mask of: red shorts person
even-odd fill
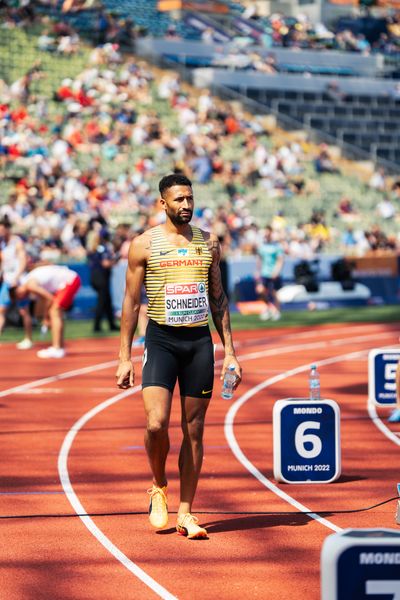
[[[17,288],[17,297],[21,298],[31,294],[43,299],[45,306],[44,317],[50,321],[52,344],[50,347],[40,350],[37,354],[39,358],[62,358],[65,356],[64,339],[64,326],[63,311],[70,308],[81,284],[81,280],[76,272],[64,266],[48,265],[37,267],[22,277],[20,284]]]

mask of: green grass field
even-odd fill
[[[282,313],[282,319],[276,322],[260,321],[257,315],[241,315],[237,313],[231,313],[232,328],[236,330],[247,329],[266,329],[286,327],[303,326],[309,327],[326,324],[375,322],[390,323],[400,323],[400,309],[396,304],[389,306],[342,308],[319,311],[290,311]],[[91,320],[67,320],[66,327],[66,339],[117,337],[119,332],[109,332],[105,327],[104,333],[92,333],[93,325]],[[0,342],[16,342],[22,338],[22,330],[18,328],[7,327],[0,338]],[[34,331],[34,340],[50,340],[49,333],[44,337],[40,336],[39,327]]]

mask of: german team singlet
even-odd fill
[[[199,228],[192,227],[193,240],[185,247],[177,247],[171,244],[159,226],[152,230],[152,248],[145,275],[145,286],[149,302],[147,314],[149,318],[162,325],[177,326],[203,326],[208,324],[208,283],[209,269],[212,262],[212,255],[206,244]]]

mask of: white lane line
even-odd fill
[[[0,392],[0,398],[13,393],[16,393],[40,386],[52,382],[111,367],[116,365],[116,361],[109,361],[109,362],[78,369],[50,377],[45,378],[31,382]],[[90,528],[85,521],[85,524],[91,532],[106,548],[113,548],[114,552],[112,552],[115,557],[134,574],[141,578],[136,572],[138,570],[147,578],[147,574],[131,561],[115,546],[110,541],[92,521]],[[74,492],[68,475],[67,462],[69,450],[66,437],[60,451],[59,460],[59,474],[63,473],[63,488],[68,490],[67,496],[69,500],[75,496],[76,506],[82,507],[82,514],[86,512]],[[91,415],[88,419],[84,421],[85,423],[93,416],[102,410],[133,392],[133,390],[129,390],[104,402],[90,411]],[[241,357],[241,360],[255,358],[261,355],[283,353],[286,351],[293,351],[301,346],[297,344],[295,349],[291,350],[287,348],[272,349],[262,352],[249,354]],[[78,431],[75,429],[79,423],[82,428],[85,415],[79,419],[67,435],[71,434],[72,438],[71,445]],[[160,596],[170,599],[176,598],[165,590],[166,596]],[[330,344],[318,342],[316,347],[329,345]],[[141,357],[135,357],[134,362],[141,361]],[[316,515],[320,522],[326,521],[318,515]],[[249,464],[263,477],[261,473],[249,462]],[[308,347],[314,347],[314,344],[309,344]],[[347,343],[347,340],[343,339],[343,344]],[[154,582],[155,586],[159,586],[158,582]],[[306,365],[302,370],[308,370]],[[270,482],[265,478],[267,483],[274,485]],[[323,364],[326,362],[322,361],[317,364]],[[165,589],[160,585],[161,590]],[[332,524],[333,528],[337,527]],[[293,498],[292,502],[296,502]],[[97,535],[94,532],[96,529]],[[379,336],[382,334],[376,334]],[[222,361],[218,361],[220,364]]]
[[[382,332],[375,334],[370,334],[363,336],[358,336],[358,338],[347,338],[306,343],[296,344],[288,346],[281,346],[244,354],[239,356],[240,361],[258,359],[256,358],[271,356],[269,355],[275,356],[279,354],[283,354],[321,348],[327,348],[330,346],[341,346],[350,344],[353,345],[353,341],[362,342],[367,342],[379,338],[391,336],[391,333]],[[324,360],[320,362],[317,360],[312,361],[320,364],[324,364]],[[222,364],[224,360],[219,360],[216,364]]]
[[[338,527],[331,521],[322,517],[316,513],[311,512],[309,508],[296,500],[291,496],[279,488],[260,472],[250,460],[245,456],[238,443],[234,431],[234,423],[235,417],[239,409],[252,397],[260,391],[284,379],[305,371],[309,370],[309,363],[290,370],[264,381],[250,389],[231,406],[226,416],[224,427],[225,436],[232,451],[239,462],[263,485],[282,499],[303,513],[307,513],[312,518],[328,528],[336,532],[342,531],[342,528]],[[342,355],[323,360],[317,362],[318,366],[322,366],[345,360],[349,360],[357,358],[366,352],[363,350]]]
[[[149,576],[118,549],[95,524],[90,517],[86,515],[86,511],[74,491],[68,473],[68,455],[72,444],[78,432],[90,419],[103,410],[127,396],[136,392],[141,386],[136,387],[121,393],[107,400],[95,407],[79,419],[70,430],[64,440],[58,456],[58,467],[59,475],[64,492],[72,506],[92,535],[124,566],[163,599],[168,600],[178,600],[174,596]],[[118,362],[114,360],[86,367],[65,372],[57,375],[44,378],[4,390],[0,394],[0,398],[16,393],[25,393],[46,384],[116,366]],[[134,357],[133,362],[141,362],[141,357]]]
[[[389,427],[384,424],[377,413],[375,405],[370,401],[368,401],[368,413],[371,419],[377,428],[389,439],[397,445],[400,446],[400,440],[395,433],[391,431]]]
[[[337,336],[343,335],[343,333],[349,336],[343,340],[353,341],[352,340],[351,336],[359,331],[364,332],[368,329],[377,328],[380,324],[374,323],[357,324],[353,325],[349,323],[342,327],[328,328],[323,328],[318,331],[318,335],[321,340],[324,336],[329,336],[333,334]],[[302,332],[295,332],[283,334],[276,338],[274,337],[269,340],[273,343],[285,343],[293,338],[298,339],[311,337],[315,337],[316,332],[313,328]],[[236,347],[241,349],[245,346],[251,345],[251,343],[259,343],[263,341],[261,337],[257,337],[252,339],[246,339],[244,342],[241,340],[235,343]],[[397,330],[383,332],[382,329],[368,334],[373,337],[382,335],[382,334],[390,336],[394,335],[397,340],[400,332]],[[223,350],[222,344],[218,343],[217,346],[217,350]],[[253,330],[257,332],[261,330]]]
[[[96,406],[83,415],[71,428],[64,440],[59,453],[58,462],[58,468],[60,480],[65,493],[74,510],[90,532],[103,546],[112,555],[126,568],[159,596],[166,600],[177,600],[175,597],[131,560],[116,546],[111,541],[101,530],[87,514],[85,509],[81,503],[72,486],[68,470],[68,456],[77,433],[95,416],[102,411],[128,396],[133,394],[140,390],[142,386],[137,386],[120,393]]]
[[[39,379],[17,386],[4,390],[0,392],[0,398],[16,393],[24,393],[29,390],[39,387],[46,384],[77,376],[112,367],[117,365],[117,361],[114,360],[82,368],[69,371],[56,375]]]

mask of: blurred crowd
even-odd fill
[[[335,27],[329,28],[321,22],[313,22],[305,13],[300,13],[295,16],[288,16],[283,13],[276,13],[265,16],[258,13],[257,3],[248,3],[241,16],[257,26],[253,34],[258,39],[238,35],[236,40],[239,47],[243,48],[256,42],[265,48],[284,47],[299,49],[336,50],[366,54],[374,53],[395,54],[400,51],[400,11],[391,9],[385,10],[381,8],[375,26],[369,23],[369,36],[339,21]],[[46,22],[46,7],[50,11],[58,11],[63,15],[73,15],[83,11],[88,15],[92,15],[90,22],[95,24],[91,33],[98,44],[112,43],[133,50],[135,39],[139,36],[154,35],[151,22],[148,27],[136,25],[134,18],[134,8],[125,7],[127,14],[123,16],[108,9],[101,0],[41,0],[37,2],[33,0],[2,0],[0,7],[4,23],[9,26],[30,24],[37,20]],[[43,32],[40,43],[42,49],[64,53],[75,52],[79,49],[79,36],[67,25],[68,21],[57,19],[57,23]],[[172,19],[163,36],[175,39],[185,37],[185,28],[180,27]],[[204,29],[202,36],[203,42],[215,42],[219,39],[215,31],[210,27]],[[360,16],[369,16],[365,9],[360,11]],[[233,20],[237,13],[232,13]]]
[[[223,245],[224,253],[236,256],[253,253],[262,239],[265,223],[255,219],[253,209],[257,201],[252,191],[257,186],[271,199],[303,197],[312,183],[306,175],[305,163],[314,163],[315,174],[340,173],[339,166],[324,144],[316,152],[297,142],[287,141],[274,148],[269,139],[269,132],[260,118],[248,116],[238,104],[219,101],[206,90],[196,95],[188,92],[176,73],[165,72],[157,75],[144,63],[121,53],[119,45],[105,40],[91,50],[87,67],[75,77],[61,80],[51,103],[32,92],[32,83],[46,75],[39,60],[23,76],[9,85],[1,80],[0,131],[0,168],[4,178],[13,181],[11,193],[0,206],[0,217],[9,219],[15,233],[22,235],[31,256],[45,261],[85,260],[105,232],[116,257],[125,257],[131,239],[144,229],[162,222],[164,214],[158,205],[156,187],[159,176],[169,171],[184,172],[201,188],[217,182],[222,193],[211,207],[197,202],[194,223],[217,234]],[[379,231],[371,232],[356,228],[358,215],[347,198],[338,206],[336,223],[327,223],[324,211],[311,210],[305,221],[293,225],[283,209],[277,211],[271,222],[275,239],[282,244],[287,255],[307,259],[324,250],[334,235],[338,237],[337,223],[347,231],[341,242],[346,251],[356,254],[379,250],[397,250],[398,240]],[[378,170],[369,183],[370,187],[389,194],[377,208],[382,219],[391,218],[398,213],[398,186],[390,190],[385,173]],[[47,31],[37,41],[46,52],[43,36],[51,37]],[[60,39],[53,50],[60,52]],[[79,48],[79,38],[72,45]],[[227,154],[226,147],[236,149]]]

